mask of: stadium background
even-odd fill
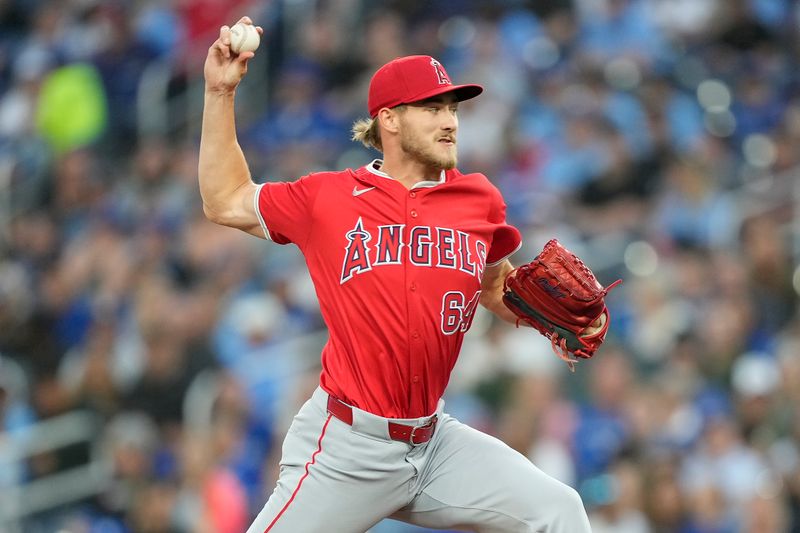
[[[364,114],[367,79],[378,66],[397,55],[428,52],[442,60],[455,80],[482,83],[487,92],[460,108],[460,168],[485,172],[507,197],[509,220],[523,230],[526,245],[512,260],[529,260],[549,237],[557,237],[581,255],[605,283],[621,276],[626,282],[609,297],[613,320],[610,337],[599,355],[570,374],[535,334],[497,324],[484,313],[476,319],[447,395],[448,409],[462,420],[504,439],[546,471],[576,487],[584,497],[595,532],[761,533],[800,532],[800,281],[798,3],[790,0],[450,0],[404,1],[367,0],[246,2],[239,0],[1,0],[0,19],[0,532],[241,532],[271,491],[280,441],[290,416],[317,381],[319,349],[325,338],[303,262],[294,248],[272,245],[204,221],[196,181],[197,150],[202,101],[202,61],[220,26],[248,13],[267,33],[238,96],[239,134],[256,180],[293,179],[312,170],[362,165],[377,155],[348,141],[350,123]],[[375,532],[420,531],[395,522],[383,522]]]

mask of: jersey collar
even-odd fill
[[[375,159],[365,166],[366,169],[371,173],[378,176],[389,179],[395,179],[386,173],[380,170],[384,160],[379,159]],[[410,189],[423,188],[430,188],[445,183],[445,172],[443,169],[440,173],[440,177],[438,181],[422,181],[415,184]]]

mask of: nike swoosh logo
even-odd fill
[[[374,189],[376,188],[374,187],[368,187],[364,189],[358,189],[355,185],[353,191],[353,196],[359,196]]]

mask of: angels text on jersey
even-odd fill
[[[405,224],[394,224],[377,226],[373,233],[365,227],[360,216],[353,227],[345,234],[346,242],[340,284],[344,284],[357,275],[385,265],[400,265],[406,262],[419,267],[443,268],[457,270],[476,277],[480,283],[486,265],[487,247],[486,243],[463,231],[450,228],[425,226],[421,225],[407,228]]]

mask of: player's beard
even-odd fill
[[[421,136],[409,130],[411,128],[405,127],[400,130],[400,137],[401,147],[405,153],[427,167],[439,170],[449,170],[455,168],[457,161],[457,156],[454,143],[451,150],[436,150],[438,140],[434,140],[432,144],[427,144],[423,141]]]

